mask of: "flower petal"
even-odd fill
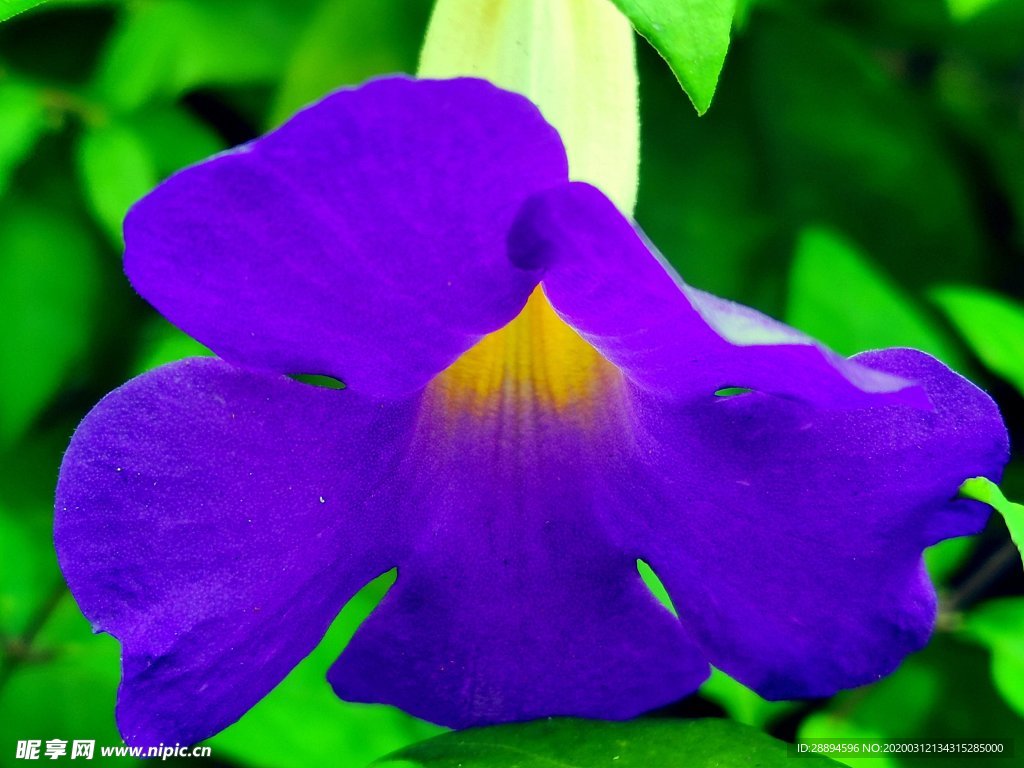
[[[352,390],[389,397],[416,391],[483,335],[504,325],[521,309],[537,278],[511,265],[506,254],[506,231],[525,197],[568,178],[565,153],[558,136],[528,100],[479,80],[423,81],[392,77],[330,95],[266,136],[177,174],[137,204],[127,216],[125,268],[135,288],[171,321],[228,360],[273,372],[323,374],[343,379]]]
[[[640,580],[635,558],[612,544],[600,517],[605,452],[619,442],[612,423],[589,419],[585,413],[522,408],[522,401],[497,399],[487,412],[472,411],[442,382],[429,390],[409,462],[396,473],[404,478],[404,502],[430,512],[433,522],[411,556],[400,564],[397,584],[358,632],[328,675],[340,697],[350,700],[391,703],[426,719],[454,727],[564,715],[624,719],[672,702],[695,689],[709,673],[706,661],[683,627],[653,597]]]
[[[843,688],[869,683],[893,671],[905,655],[925,645],[935,621],[935,594],[921,562],[922,549],[942,539],[980,532],[990,512],[984,505],[956,498],[959,485],[970,476],[998,477],[1007,458],[1006,434],[996,407],[985,394],[929,356],[914,350],[888,350],[856,356],[861,364],[918,382],[934,404],[933,412],[893,405],[853,410],[815,409],[791,401],[754,394],[679,407],[644,400],[648,412],[638,427],[640,455],[658,456],[622,480],[640,529],[632,539],[667,587],[685,624],[699,637],[710,661],[766,697],[773,699],[828,696]]]
[[[605,513],[623,550],[649,562],[671,594],[683,623],[711,662],[769,698],[816,697],[878,679],[926,641],[934,623],[935,596],[921,565],[921,550],[941,539],[978,532],[989,514],[983,505],[955,498],[961,481],[976,474],[997,479],[1008,457],[1007,435],[997,408],[987,395],[928,355],[912,350],[885,350],[843,359],[778,323],[685,286],[595,189],[575,184],[545,193],[528,203],[514,230],[512,256],[522,265],[546,269],[542,285],[555,310],[623,372],[628,427],[621,430],[624,445],[604,467],[612,491]],[[715,391],[730,386],[755,390],[735,397],[715,397]]]
[[[244,372],[216,359],[198,359],[166,366],[129,382],[102,400],[78,428],[63,463],[57,493],[55,537],[60,563],[75,598],[96,629],[116,636],[123,645],[123,679],[118,701],[118,723],[130,744],[193,743],[229,725],[278,683],[316,644],[350,595],[400,559],[407,529],[398,511],[368,501],[408,441],[412,407],[374,404],[351,392],[319,388],[272,376]]]
[[[544,269],[543,290],[560,316],[639,386],[672,398],[709,395],[722,388],[748,388],[831,407],[856,407],[886,401],[929,407],[922,392],[909,382],[848,360],[797,331],[748,308],[707,294],[686,285],[599,190],[583,183],[569,183],[534,196],[525,204],[510,236],[510,257],[523,269]]]

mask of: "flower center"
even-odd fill
[[[483,415],[508,407],[524,409],[537,407],[561,412],[576,410],[587,412],[600,402],[599,395],[617,386],[621,379],[620,373],[556,314],[538,286],[519,315],[505,327],[486,336],[435,379],[432,389],[458,410]]]

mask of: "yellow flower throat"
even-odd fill
[[[465,412],[488,413],[503,404],[528,403],[548,410],[563,411],[570,408],[589,409],[596,401],[596,395],[618,380],[619,372],[556,314],[538,285],[519,315],[505,327],[486,336],[439,376],[433,385],[443,394],[449,405]]]

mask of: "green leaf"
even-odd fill
[[[1024,557],[1024,505],[1012,502],[1006,499],[1000,489],[996,484],[984,477],[977,477],[965,481],[960,490],[960,496],[977,500],[989,505],[1001,514],[1004,519],[1012,539]]]
[[[46,0],[0,0],[0,23],[20,13],[42,4]]]
[[[23,159],[28,155],[36,141],[46,127],[46,119],[45,109],[38,89],[28,84],[9,79],[0,79],[0,197],[4,193],[12,173]]]
[[[295,111],[343,85],[354,84],[385,72],[415,72],[419,50],[429,14],[430,0],[329,0],[320,4],[302,33],[282,79],[270,120],[272,126],[281,123]]]
[[[932,290],[931,297],[944,311],[983,363],[994,372],[1008,381],[1024,395],[1024,306],[992,292],[969,286],[945,286]]]
[[[363,589],[348,603],[316,650],[295,668],[283,682],[236,723],[210,741],[214,754],[226,754],[256,768],[304,768],[315,765],[364,765],[390,752],[442,732],[439,727],[428,724],[391,707],[348,703],[337,699],[326,681],[326,673],[362,621],[368,616],[394,581],[394,571],[380,577]]]
[[[123,244],[122,223],[128,208],[156,185],[159,179],[155,164],[146,144],[131,126],[116,123],[91,129],[83,135],[77,149],[77,165],[82,186],[93,213],[119,250]]]
[[[1007,703],[1024,718],[1024,598],[1002,598],[984,603],[968,614],[961,629],[962,635],[979,643],[991,651],[991,671],[993,683]]]
[[[749,727],[721,719],[675,720],[644,719],[627,722],[612,722],[572,719],[551,719],[518,724],[473,729],[450,733],[400,751],[378,765],[389,765],[397,761],[426,768],[596,768],[650,768],[654,766],[684,765],[688,768],[714,768],[745,765],[767,768],[791,768],[793,761],[786,744]],[[818,766],[836,765],[832,761],[815,758],[800,759],[801,765]]]
[[[930,353],[955,368],[964,370],[965,362],[940,329],[915,302],[850,243],[828,229],[808,228],[800,236],[790,277],[790,292],[787,319],[789,323],[824,342],[837,351],[849,355],[866,350],[897,346],[912,347]]]
[[[56,211],[19,202],[9,202],[0,211],[0,315],[0,327],[3,331],[3,343],[0,347],[0,446],[16,441],[86,354],[95,320],[93,313],[98,291],[98,259],[93,241],[73,220]]]
[[[630,20],[637,31],[646,38],[668,63],[699,114],[705,113],[710,106],[727,53],[736,0],[613,0]]]

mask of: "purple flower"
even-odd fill
[[[967,476],[997,478],[1007,457],[1007,436],[996,406],[982,391],[922,352],[897,348],[843,358],[784,325],[685,285],[599,191],[569,179],[562,142],[529,101],[480,81],[385,79],[332,95],[265,137],[177,174],[134,207],[126,220],[126,271],[136,289],[168,318],[221,356],[171,364],[128,382],[98,404],[75,433],[60,473],[55,538],[64,574],[85,615],[124,645],[118,724],[129,743],[195,742],[229,725],[270,690],[316,645],[343,604],[370,579],[397,566],[398,582],[328,673],[343,699],[394,704],[429,720],[456,727],[560,714],[625,719],[694,691],[714,664],[769,698],[818,697],[880,678],[928,640],[936,599],[920,559],[925,546],[982,529],[988,507],[956,496]],[[638,558],[650,563],[676,603],[678,620],[652,598],[637,573]],[[345,390],[312,387],[285,374],[325,374],[345,381]],[[723,387],[751,390],[720,397]]]

